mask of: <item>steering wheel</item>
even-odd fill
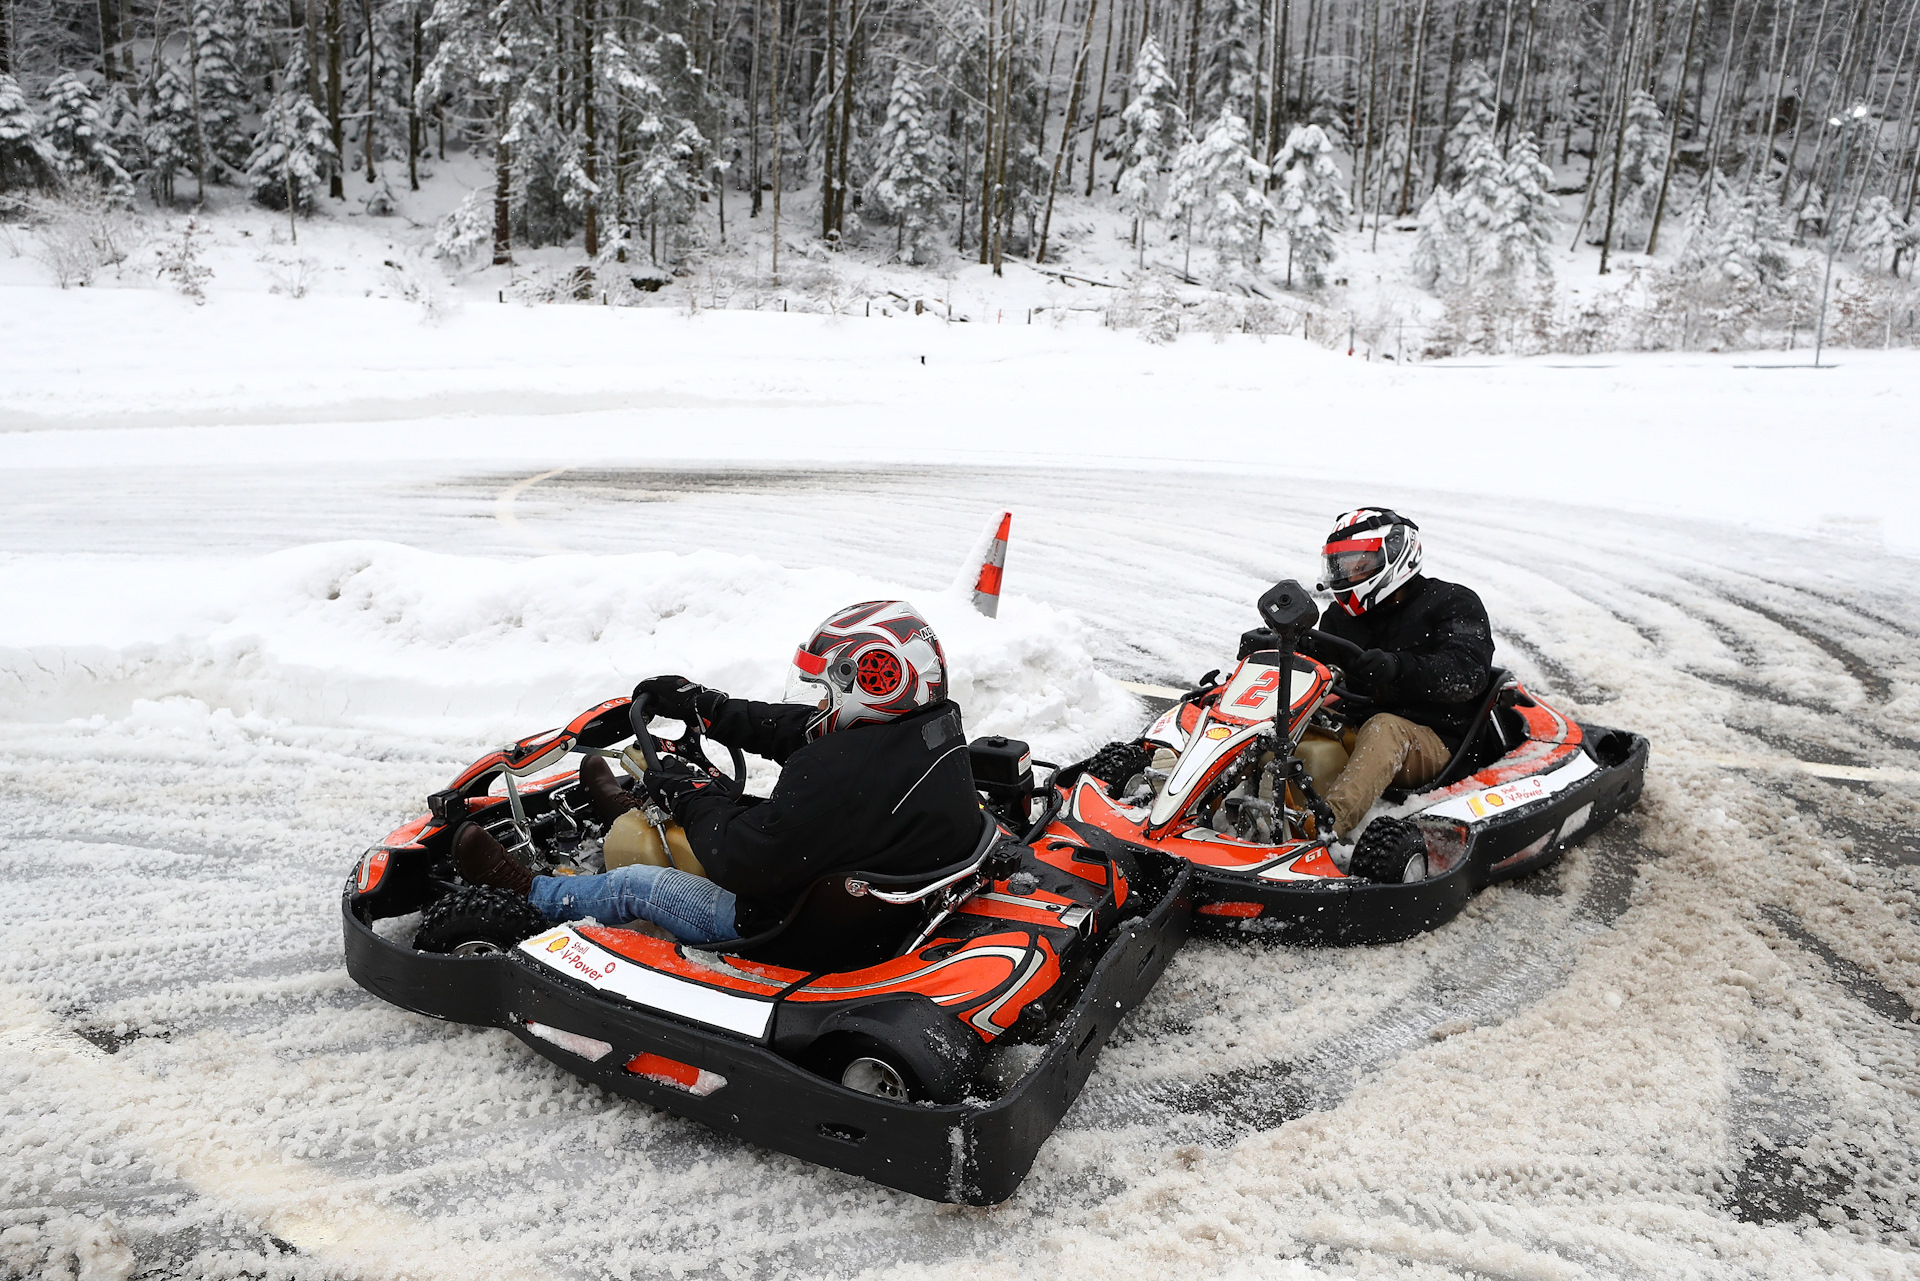
[[[705,740],[697,719],[686,721],[686,732],[680,739],[664,744],[653,735],[649,727],[653,714],[653,701],[650,695],[642,695],[632,700],[629,708],[630,722],[636,744],[648,769],[658,769],[662,752],[679,756],[710,771],[713,767],[705,749]],[[737,747],[727,744],[733,776],[729,781],[734,795],[740,794],[745,788],[746,767],[743,752]]]

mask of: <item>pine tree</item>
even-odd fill
[[[1255,70],[1252,49],[1257,42],[1258,5],[1247,0],[1209,0],[1206,9],[1203,62],[1198,94],[1195,101],[1196,112],[1201,118],[1214,117],[1228,107],[1241,108],[1252,101]]]
[[[285,210],[290,194],[295,209],[310,213],[315,189],[325,182],[329,164],[336,161],[328,121],[307,93],[304,65],[290,67],[282,89],[271,101],[256,132],[245,168],[254,200],[269,208]]]
[[[1276,215],[1264,192],[1271,170],[1252,156],[1250,131],[1242,117],[1227,109],[1212,123],[1203,139],[1183,146],[1176,159],[1167,202],[1167,217],[1191,216],[1196,232],[1214,249],[1219,274],[1224,278],[1254,268],[1259,262],[1262,227]]]
[[[43,137],[41,122],[11,75],[0,74],[0,192],[50,186],[57,178],[56,158]]]
[[[242,116],[252,111],[251,97],[239,69],[235,21],[228,0],[196,0],[192,12],[189,82],[191,94],[197,95],[201,132],[208,155],[203,158],[207,177],[215,180],[241,167],[248,152],[249,139],[241,123]]]
[[[193,172],[198,149],[191,93],[186,76],[163,57],[155,74],[149,92],[143,143],[147,158],[147,180],[156,200],[162,203],[171,203],[175,200],[178,175]]]
[[[1516,163],[1501,160],[1492,128],[1491,91],[1482,74],[1467,76],[1460,118],[1447,142],[1451,183],[1438,185],[1421,207],[1412,264],[1417,278],[1430,287],[1453,289],[1471,286],[1484,275],[1509,271],[1525,261],[1538,265],[1538,252],[1527,255],[1525,241],[1542,234],[1552,206],[1542,184],[1549,179],[1529,137],[1516,144]]]
[[[1133,217],[1133,242],[1144,253],[1144,223],[1159,214],[1164,204],[1163,178],[1181,147],[1189,140],[1186,118],[1177,101],[1177,87],[1168,72],[1164,55],[1156,39],[1149,34],[1143,42],[1136,59],[1132,96],[1122,115],[1124,167],[1118,179],[1117,188],[1122,208]]]
[[[103,191],[116,200],[126,200],[132,197],[132,184],[118,151],[107,138],[107,129],[93,94],[85,82],[70,73],[62,73],[48,86],[46,140],[59,171],[67,180],[86,179],[99,183]]]
[[[1457,186],[1463,181],[1470,154],[1483,140],[1492,141],[1497,129],[1494,82],[1483,64],[1474,62],[1465,69],[1456,100],[1459,108],[1458,116],[1445,142],[1445,165],[1440,180],[1444,185]]]
[[[1324,265],[1333,258],[1333,235],[1345,229],[1352,207],[1340,174],[1332,158],[1333,145],[1319,125],[1293,127],[1273,167],[1281,176],[1281,190],[1277,203],[1279,223],[1288,236],[1288,285],[1297,266],[1309,286],[1317,289],[1324,281]]]
[[[1558,200],[1550,193],[1551,170],[1541,159],[1533,132],[1525,131],[1513,142],[1503,176],[1503,186],[1495,206],[1492,230],[1496,243],[1500,271],[1513,275],[1551,276],[1549,249],[1559,208]]]
[[[1618,198],[1614,222],[1614,243],[1618,246],[1646,243],[1659,186],[1666,169],[1668,130],[1654,96],[1644,91],[1636,91],[1630,100],[1620,145]],[[1609,198],[1614,183],[1611,163],[1600,171],[1596,191]],[[1590,237],[1590,243],[1598,244],[1604,235],[1605,220],[1596,218],[1597,227]]]
[[[932,232],[940,226],[946,158],[944,142],[929,125],[930,97],[912,67],[903,61],[895,74],[885,119],[874,141],[869,194],[897,223],[896,252],[909,261],[919,261],[923,249],[934,243]]]

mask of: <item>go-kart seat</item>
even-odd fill
[[[1445,767],[1435,779],[1417,788],[1388,788],[1382,795],[1389,803],[1399,803],[1415,792],[1444,788],[1484,767],[1513,748],[1524,735],[1524,730],[1508,723],[1515,719],[1511,709],[1519,692],[1508,669],[1493,668],[1488,688],[1469,726]]]
[[[974,874],[983,866],[996,843],[999,825],[983,811],[981,835],[966,859],[940,868],[903,875],[840,870],[815,879],[778,926],[747,938],[687,946],[815,972],[843,971],[876,964],[898,954],[923,924],[940,900],[939,891]]]

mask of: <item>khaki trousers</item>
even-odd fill
[[[1345,841],[1388,786],[1415,787],[1439,777],[1452,756],[1438,735],[1427,727],[1392,714],[1379,714],[1368,719],[1359,731],[1350,759],[1324,797],[1335,816],[1337,836]]]

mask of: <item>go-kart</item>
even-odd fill
[[[1389,811],[1366,826],[1343,866],[1333,839],[1333,816],[1318,792],[1346,761],[1346,735],[1372,710],[1370,702],[1346,686],[1342,663],[1359,657],[1357,646],[1317,629],[1311,598],[1299,583],[1286,580],[1262,595],[1258,609],[1277,646],[1247,655],[1223,681],[1211,674],[1157,716],[1136,741],[1111,745],[1090,760],[1058,772],[1062,831],[1111,850],[1153,850],[1191,863],[1199,921],[1276,933],[1288,941],[1323,944],[1394,942],[1445,923],[1484,886],[1541,868],[1636,802],[1642,787],[1649,742],[1628,731],[1581,725],[1526,690],[1509,672],[1496,669],[1470,727],[1439,777],[1416,792],[1388,791]]]
[[[460,882],[450,857],[454,829],[476,821],[538,874],[602,871],[615,841],[593,815],[576,769],[559,769],[569,754],[616,756],[634,776],[669,752],[711,769],[695,725],[679,740],[656,740],[645,700],[613,699],[587,710],[563,728],[528,737],[474,761],[417,816],[364,852],[346,884],[342,902],[347,970],[359,984],[389,1002],[434,1017],[507,1029],[539,1053],[595,1084],[791,1154],[932,1199],[991,1205],[1010,1195],[1089,1074],[1098,1051],[1120,1019],[1145,996],[1185,936],[1190,912],[1187,865],[1151,850],[1109,850],[1057,826],[1058,789],[1036,783],[1026,745],[1007,739],[977,739],[969,753],[983,798],[979,839],[964,861],[912,877],[840,872],[817,879],[779,927],[749,939],[700,946],[617,925],[547,921],[521,897]],[[685,842],[664,812],[641,808],[658,839],[649,862],[675,858]],[[829,939],[842,954],[850,938],[865,948],[856,965],[825,973],[810,960]],[[732,781],[744,782],[744,760],[733,751]],[[418,911],[421,921],[406,939],[403,917]]]

